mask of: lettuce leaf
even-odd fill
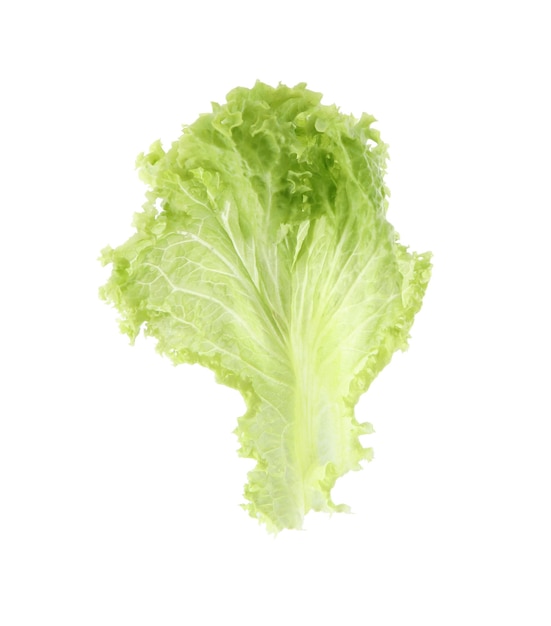
[[[275,533],[284,528],[300,528],[307,511],[342,511],[348,507],[332,503],[331,490],[337,478],[372,458],[372,449],[363,447],[358,436],[372,432],[371,424],[357,422],[353,407],[397,349],[405,349],[415,313],[419,310],[430,275],[430,253],[409,253],[386,218],[388,192],[383,180],[388,152],[368,114],[357,119],[321,102],[321,95],[307,89],[305,85],[271,87],[259,82],[252,89],[238,88],[230,92],[224,105],[213,104],[212,112],[199,117],[166,152],[159,141],[137,159],[140,175],[149,188],[143,210],[135,216],[136,233],[119,248],[103,250],[103,263],[112,263],[112,275],[100,294],[119,309],[121,330],[133,340],[141,330],[157,339],[157,349],[177,363],[199,363],[214,371],[219,382],[240,390],[248,408],[236,426],[241,455],[257,461],[245,488],[246,510]]]

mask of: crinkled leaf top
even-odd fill
[[[136,232],[123,246],[103,250],[103,262],[112,264],[112,275],[100,294],[119,309],[121,329],[134,339],[143,327],[145,334],[156,338],[158,350],[177,363],[199,363],[215,371],[218,381],[241,391],[248,409],[236,426],[241,455],[257,461],[245,488],[246,510],[275,533],[284,528],[300,528],[308,510],[339,511],[348,507],[332,503],[331,490],[337,478],[373,457],[371,449],[362,447],[358,436],[372,431],[371,424],[356,421],[353,406],[397,349],[405,349],[414,316],[419,309],[430,275],[430,253],[409,253],[386,218],[388,192],[383,181],[387,152],[369,114],[357,119],[321,102],[321,95],[307,89],[305,85],[271,87],[258,81],[252,89],[238,88],[230,92],[224,105],[213,104],[212,112],[199,117],[166,152],[158,141],[138,158],[139,174],[148,187],[143,211],[135,215]]]

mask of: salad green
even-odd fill
[[[141,330],[157,339],[157,349],[177,363],[199,363],[214,371],[219,382],[239,390],[248,406],[237,427],[241,455],[256,460],[256,466],[248,475],[244,507],[274,533],[284,528],[300,528],[308,510],[341,511],[348,507],[332,503],[331,490],[337,478],[372,458],[372,449],[363,447],[358,436],[372,432],[372,425],[356,421],[353,407],[397,349],[406,349],[410,329],[431,275],[430,253],[416,254],[399,243],[396,232],[386,219],[388,191],[383,181],[388,149],[372,125],[374,118],[365,114],[357,119],[321,102],[321,95],[307,89],[305,84],[271,87],[258,81],[252,89],[238,88],[229,93],[225,105],[213,104],[212,112],[199,116],[165,152],[159,141],[138,158],[139,174],[148,187],[142,211],[135,216],[136,233],[123,245],[102,251],[103,264],[112,264],[112,274],[100,295],[119,309],[121,330],[134,340]]]

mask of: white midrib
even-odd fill
[[[320,449],[320,441],[334,441],[338,434],[334,430],[337,425],[329,413],[339,401],[331,396],[338,393],[336,387],[322,374],[331,370],[319,361],[313,338],[316,334],[308,331],[308,327],[299,322],[296,326],[291,325],[290,361],[294,386],[291,407],[293,424],[289,433],[294,439],[292,448],[295,458],[297,473],[300,478],[300,499],[303,504],[303,515],[312,507],[312,492],[321,490],[316,483],[326,462],[338,459],[327,459]]]

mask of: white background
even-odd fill
[[[323,624],[426,625],[551,624],[550,403],[549,219],[551,157],[550,37],[544,1],[412,2],[111,2],[6,2],[0,16],[2,77],[0,167],[2,186],[1,234],[0,561],[0,622],[3,626],[38,625]],[[392,156],[387,180],[392,192],[389,219],[414,251],[434,251],[434,276],[413,329],[410,351],[396,356],[357,407],[358,418],[374,422],[375,462],[340,481],[333,494],[353,507],[354,515],[309,514],[303,532],[283,532],[275,539],[238,507],[249,462],[237,458],[233,427],[244,406],[237,392],[215,384],[212,373],[197,367],[174,367],[154,352],[153,341],[141,341],[133,348],[117,330],[115,312],[96,297],[109,272],[96,262],[101,247],[123,243],[145,192],[134,171],[135,156],[159,136],[166,143],[234,86],[251,86],[257,78],[272,84],[305,82],[345,112],[374,114]]]

